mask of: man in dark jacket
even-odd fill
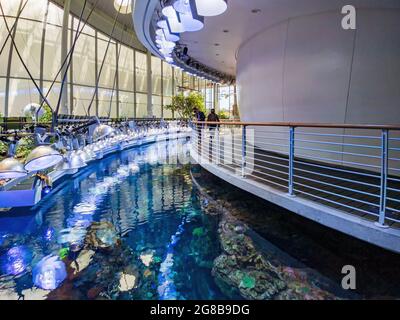
[[[212,149],[214,148],[215,129],[217,128],[217,125],[215,124],[208,124],[208,126],[210,130],[210,138],[209,153],[209,157],[212,162],[213,158],[213,151],[217,151]],[[215,122],[220,122],[220,120],[218,116],[215,111],[215,109],[211,109],[211,111],[207,118],[207,122],[212,122],[217,123]]]
[[[204,127],[204,124],[196,124],[196,126],[198,137],[198,153],[201,154],[202,150],[201,144],[202,140],[202,131]],[[205,122],[206,118],[204,112],[200,111],[199,109],[195,107],[193,110],[194,114],[195,120],[201,122]]]
[[[211,111],[207,118],[207,122],[220,122],[220,120],[218,116],[215,111],[215,109],[211,109]],[[214,127],[217,125],[213,125]],[[211,128],[211,125],[210,126]]]

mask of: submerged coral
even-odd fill
[[[120,241],[117,235],[115,228],[111,223],[106,221],[100,222],[93,222],[89,228],[86,235],[85,242],[85,246],[89,248],[93,248],[94,250],[101,249],[110,249],[115,247],[119,245]]]

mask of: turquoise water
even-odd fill
[[[179,150],[180,142],[173,141],[151,145],[110,156],[87,167],[78,174],[57,184],[51,194],[33,208],[16,209],[0,214],[0,298],[16,299],[37,297],[55,299],[225,299],[224,295],[220,292],[211,275],[212,262],[219,253],[217,234],[218,220],[202,213],[200,204],[194,192],[186,163],[188,159],[187,145]],[[46,266],[58,263],[63,258],[67,266],[65,276],[63,268],[50,268],[50,282],[45,282]],[[96,234],[108,247],[98,247],[89,239],[89,234]],[[177,154],[181,161],[177,164],[161,164],[158,160],[175,158]],[[38,285],[46,288],[57,287],[50,290],[35,290]],[[47,255],[56,260],[49,263]],[[57,277],[66,279],[58,283]],[[92,232],[99,226],[104,229]]]

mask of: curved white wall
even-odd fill
[[[293,18],[275,25],[254,36],[241,46],[238,52],[237,75],[240,114],[242,121],[343,123],[352,124],[400,124],[400,10],[370,9],[358,9],[357,14],[357,30],[342,30],[341,25],[342,15],[338,12],[328,12]],[[379,171],[379,161],[380,149],[368,150],[350,147],[332,146],[304,143],[297,143],[296,155],[306,157],[317,157],[331,160],[336,164],[341,163],[346,164],[354,162],[377,166],[375,170]],[[315,130],[325,133],[379,136],[380,131],[330,130]],[[318,140],[365,144],[366,140],[339,137],[318,137]],[[272,134],[283,129],[269,128],[269,138],[286,145],[288,134]],[[261,135],[256,133],[255,144],[262,148],[278,152],[287,152],[287,147],[266,146],[262,144]],[[306,151],[303,147],[323,148],[330,150],[326,152]],[[365,153],[372,157],[362,157],[349,155],[349,153]],[[400,158],[400,153],[392,152],[391,156]],[[393,143],[392,147],[400,147],[399,142]],[[399,167],[397,163],[390,163],[391,167]],[[302,132],[314,130],[298,129]],[[380,140],[374,141],[378,147]],[[400,135],[393,133],[392,137]]]
[[[357,14],[357,30],[342,30],[341,25],[342,15],[338,12],[328,12],[293,18],[271,27],[256,35],[241,46],[238,52],[237,77],[240,113],[242,121],[280,121],[379,124],[400,123],[400,10],[370,9],[358,9]]]

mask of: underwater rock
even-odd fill
[[[111,223],[106,221],[100,222],[93,222],[89,228],[85,238],[85,247],[93,249],[93,250],[114,248],[120,244],[120,240],[117,234],[115,227]]]
[[[220,224],[219,233],[221,245],[224,253],[215,259],[212,274],[218,279],[217,283],[221,288],[221,283],[235,288],[243,298],[253,300],[259,300],[272,299],[287,287],[284,280],[280,274],[278,269],[272,265],[259,253],[250,237],[245,234],[247,227],[243,224],[232,217],[225,214]],[[222,284],[221,290],[225,292],[227,291]],[[231,295],[234,291],[230,290]]]
[[[283,290],[286,286],[278,274],[274,270],[268,269],[262,271],[253,269],[251,267],[243,268],[238,260],[235,256],[230,256],[223,254],[215,260],[212,272],[215,277],[218,278],[217,284],[223,283],[229,287],[235,287],[243,298],[253,300],[258,300],[271,299]],[[228,294],[226,288],[221,288],[223,292]]]
[[[138,282],[138,278],[137,274],[129,274],[124,272],[122,273],[121,273],[119,281],[119,289],[122,293],[123,292],[129,291],[137,287]]]
[[[50,291],[48,290],[41,289],[36,287],[31,287],[33,288],[27,289],[22,291],[22,295],[24,296],[24,300],[35,300],[40,301],[38,300],[43,300],[47,299],[47,297]]]
[[[153,250],[147,250],[140,254],[140,259],[145,266],[148,267],[152,264],[154,257],[155,251]]]
[[[67,275],[66,271],[66,267],[63,261],[62,262],[58,256],[52,256],[50,255],[45,257],[37,263],[33,270],[33,281],[36,286],[42,289],[49,290],[53,290],[57,288],[65,279]]]
[[[76,260],[72,263],[71,262],[71,267],[74,271],[73,270],[74,275],[84,270],[88,267],[92,260],[92,258],[95,253],[93,250],[82,250]]]
[[[150,269],[146,269],[143,274],[144,277],[146,278],[151,276],[152,275],[152,271]]]
[[[18,300],[19,298],[19,296],[15,289],[16,285],[14,281],[10,280],[12,281],[2,282],[0,282],[0,300]]]
[[[256,247],[252,238],[246,234],[248,227],[228,214],[224,214],[221,222],[220,222],[219,235],[223,253],[214,262],[212,273],[216,279],[216,283],[225,294],[232,298],[237,291],[244,299],[255,300],[275,299],[278,300],[319,300],[336,299],[335,295],[314,285],[308,276],[307,272],[286,266],[276,267],[261,254]]]

